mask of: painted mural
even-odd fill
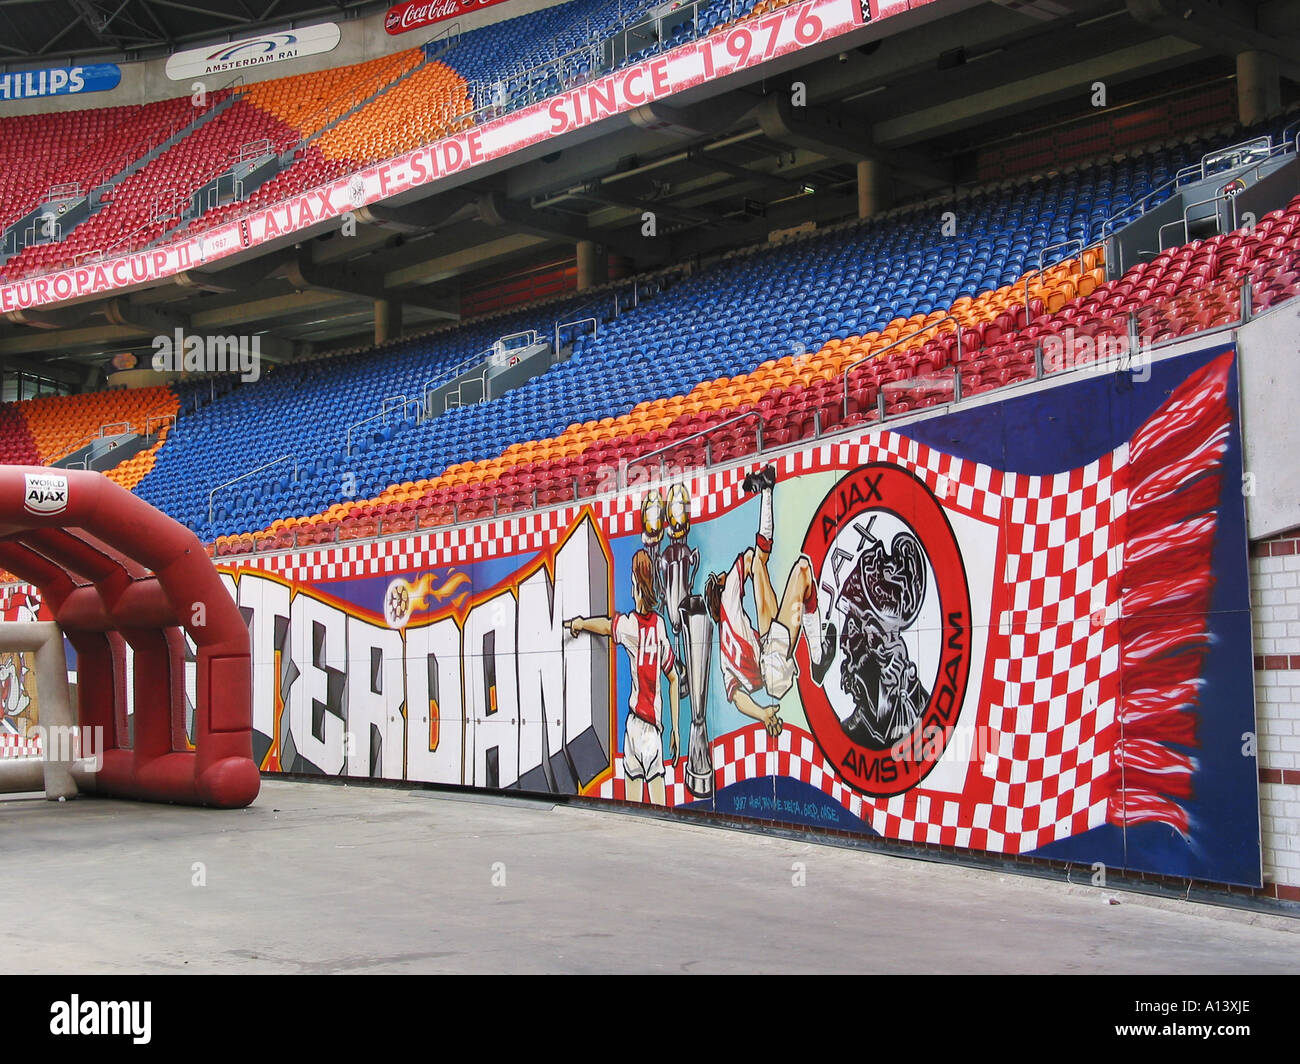
[[[620,496],[401,539],[258,557],[222,576],[249,623],[254,662],[255,753],[264,769],[593,796],[925,843],[1258,885],[1260,853],[1246,544],[1235,350],[1220,347],[1154,363],[1148,380],[1101,372],[1005,400],[723,468],[642,481]]]
[[[35,659],[32,653],[0,649],[0,740],[26,740],[39,724],[39,701],[35,681]],[[0,602],[0,619],[18,621],[35,621],[40,609],[38,596],[28,591],[6,594]]]

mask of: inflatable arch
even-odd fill
[[[90,789],[111,796],[231,808],[249,805],[259,792],[260,774],[252,757],[250,644],[243,619],[195,534],[97,472],[0,465],[0,566],[39,588],[44,603],[78,655],[78,725],[102,728],[103,749],[97,772],[88,780]],[[193,748],[185,732],[187,634],[196,646],[197,671]],[[126,648],[134,652],[133,685],[134,720],[128,728]]]

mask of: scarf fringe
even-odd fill
[[[1232,421],[1226,392],[1234,355],[1226,352],[1179,386],[1162,407],[1139,428],[1130,441],[1125,563],[1121,578],[1120,660],[1122,692],[1116,716],[1122,732],[1114,747],[1107,821],[1120,826],[1162,822],[1189,838],[1191,820],[1181,801],[1192,798],[1197,759],[1179,749],[1196,746],[1197,709],[1203,684],[1201,672],[1210,639],[1208,617],[1214,581],[1211,556],[1217,522],[1216,509],[1222,487],[1222,461],[1227,449]]]

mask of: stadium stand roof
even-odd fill
[[[171,0],[0,0],[0,64],[6,69],[20,69],[33,63],[96,61],[131,61],[164,55],[190,43],[241,37],[321,19],[334,20],[356,17],[387,6],[374,0],[215,0],[193,3]]]

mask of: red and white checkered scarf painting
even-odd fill
[[[885,837],[1004,852],[1024,853],[1102,825],[1159,822],[1189,834],[1185,805],[1198,764],[1185,750],[1195,744],[1194,716],[1208,631],[1212,544],[1231,414],[1226,394],[1234,356],[1228,352],[1191,375],[1125,443],[1083,467],[1048,476],[1024,476],[959,459],[892,431],[794,454],[777,463],[780,477],[887,462],[910,471],[944,500],[945,510],[995,527],[1000,542],[981,680],[965,704],[965,741],[952,759],[961,766],[960,784],[936,788],[927,781],[891,797],[874,797],[850,788],[809,731],[788,725],[776,738],[756,724],[716,738],[713,749],[718,788],[765,776],[788,776],[819,789]],[[712,477],[703,517],[737,504],[742,471]],[[691,802],[680,763],[667,765],[668,804]],[[631,531],[632,509],[614,504],[601,516],[618,532]],[[601,792],[608,798],[625,797],[618,771]]]

